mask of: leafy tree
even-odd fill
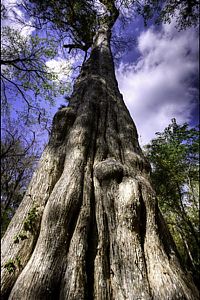
[[[3,113],[8,113],[16,110],[25,116],[26,124],[33,122],[37,118],[38,122],[41,123],[45,120],[45,109],[41,104],[43,100],[47,100],[52,105],[56,96],[63,95],[70,89],[66,79],[68,77],[70,70],[70,64],[66,62],[65,65],[66,70],[64,71],[65,79],[60,78],[59,72],[63,73],[63,69],[56,71],[48,67],[47,62],[57,57],[57,44],[54,39],[47,36],[43,38],[38,36],[36,33],[28,34],[23,33],[23,30],[19,28],[14,28],[3,23],[8,17],[6,7],[2,8],[3,18],[1,32],[1,87],[2,105]]]
[[[54,116],[52,130],[49,142],[43,153],[38,167],[33,176],[25,195],[2,240],[2,299],[99,299],[179,299],[198,300],[198,293],[189,275],[182,269],[174,243],[158,207],[156,197],[150,183],[149,171],[150,167],[139,146],[137,131],[128,111],[125,106],[116,81],[110,44],[112,29],[120,13],[113,1],[102,0],[98,2],[90,0],[86,1],[44,1],[33,0],[27,8],[31,12],[36,12],[43,25],[50,25],[72,36],[71,41],[75,45],[78,38],[78,43],[91,48],[90,56],[85,62],[77,79],[68,106],[60,109]],[[84,32],[83,25],[87,18],[86,25]]]
[[[62,2],[60,1],[51,0],[49,1],[32,1],[23,3],[23,8],[30,16],[34,18],[34,25],[36,28],[40,27],[48,22],[48,27],[52,30],[58,30],[66,35],[67,32],[69,38],[73,43],[65,46],[70,49],[75,48],[79,48],[85,50],[89,49],[91,47],[92,43],[97,27],[96,11],[94,10],[94,6],[93,1],[84,0],[82,1],[77,1],[67,0]]]
[[[21,201],[32,176],[32,174],[36,166],[36,163],[38,159],[38,151],[36,148],[35,134],[33,131],[31,139],[27,139],[22,133],[22,129],[19,125],[15,123],[15,126],[10,127],[2,128],[1,151],[1,235],[3,235],[8,225]]]
[[[166,23],[170,23],[174,18],[176,21],[177,28],[181,30],[192,26],[196,27],[198,23],[199,19],[199,0],[184,0],[180,1],[168,0],[167,1],[161,0],[152,0],[148,1],[133,1],[136,2],[137,12],[144,17],[145,25],[147,21],[153,18],[156,23],[159,24],[163,22]]]
[[[171,124],[161,133],[157,133],[157,138],[152,140],[146,147],[148,160],[152,163],[152,180],[158,197],[159,205],[169,226],[172,234],[176,242],[183,261],[186,267],[193,272],[193,276],[198,283],[199,276],[199,226],[198,228],[199,217],[198,213],[199,209],[198,191],[199,173],[199,132],[198,128],[189,128],[189,124],[178,125],[174,118]]]

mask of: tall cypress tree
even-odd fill
[[[74,33],[84,46],[92,47],[90,57],[84,64],[75,84],[69,106],[58,111],[54,117],[51,137],[23,200],[4,236],[2,246],[2,299],[18,300],[71,299],[96,299],[100,300],[117,299],[198,299],[196,288],[182,269],[177,254],[176,248],[163,219],[158,207],[155,194],[151,186],[149,175],[150,167],[139,146],[136,128],[120,94],[115,76],[112,54],[110,48],[111,30],[118,16],[114,1],[102,1],[104,8],[104,16],[99,18],[95,30],[84,35],[74,7],[66,16],[73,19]],[[41,5],[47,5],[45,1],[34,1]],[[45,11],[51,12],[53,5]],[[74,1],[79,6],[81,1]],[[87,5],[90,1],[81,2]],[[62,15],[59,20],[61,25]]]

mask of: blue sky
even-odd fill
[[[198,31],[191,28],[180,32],[176,30],[174,21],[170,24],[165,24],[158,27],[151,25],[144,27],[141,18],[137,18],[132,20],[126,27],[125,32],[132,40],[129,51],[124,52],[119,63],[116,67],[116,74],[120,90],[123,95],[124,100],[137,127],[139,136],[139,141],[143,145],[155,137],[155,132],[162,131],[170,122],[172,118],[176,118],[179,124],[187,122],[195,126],[198,122],[198,76],[199,72],[198,67]],[[56,100],[56,106],[51,111],[52,118],[55,112],[64,99],[60,98]],[[3,0],[4,3],[12,2],[15,3],[15,0]],[[57,61],[59,64],[61,61],[58,56]]]
[[[199,89],[198,85],[199,71],[199,47],[198,30],[193,28],[182,31],[177,31],[174,20],[169,24],[163,24],[158,27],[151,25],[147,27],[143,27],[143,21],[139,18],[128,25],[128,33],[136,40],[129,51],[123,56],[120,64],[116,69],[116,74],[118,81],[120,90],[123,95],[124,99],[138,130],[140,143],[143,145],[149,142],[149,140],[155,137],[155,132],[163,131],[165,127],[169,124],[172,118],[176,118],[178,123],[188,122],[192,126],[198,124],[199,120]]]

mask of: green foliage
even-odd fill
[[[15,272],[16,268],[18,267],[20,269],[22,267],[21,260],[17,255],[16,259],[12,260],[14,259],[10,259],[7,261],[8,262],[4,264],[4,268],[6,268],[9,273],[10,274],[14,272]]]
[[[9,223],[21,201],[23,197],[28,184],[31,178],[33,171],[35,167],[38,156],[38,150],[35,149],[36,144],[35,143],[34,135],[27,137],[23,136],[22,130],[15,122],[16,128],[2,128],[1,151],[1,235],[3,235]],[[5,122],[3,126],[6,126]]]
[[[198,128],[189,128],[188,124],[178,125],[174,118],[171,124],[165,129],[163,133],[157,133],[157,138],[151,141],[151,143],[145,147],[147,156],[152,166],[152,180],[158,197],[159,205],[169,226],[171,232],[175,240],[185,266],[193,272],[194,278],[198,277],[199,263],[199,228],[198,224],[199,220],[199,200],[198,196],[199,192],[199,132]]]
[[[187,27],[198,26],[199,16],[199,1],[191,1],[185,0],[179,1],[169,0],[165,1],[161,0],[146,0],[142,2],[138,1],[134,1],[137,8],[138,13],[143,16],[146,25],[148,20],[154,18],[155,22],[159,24],[163,22],[166,23],[170,23],[174,17],[176,22],[177,28],[181,30],[187,28]]]
[[[48,21],[50,23],[62,32],[70,32],[70,38],[72,39],[74,44],[79,44],[88,48],[92,45],[92,40],[97,28],[97,23],[96,12],[94,8],[94,1],[88,0],[75,0],[58,1],[52,0],[47,1],[43,0],[41,1],[35,0],[31,0],[28,8],[36,18],[36,22],[44,22]]]
[[[42,110],[41,103],[45,100],[52,104],[54,103],[54,99],[69,90],[69,85],[67,82],[67,76],[61,78],[60,75],[61,70],[50,69],[47,65],[46,62],[55,58],[57,54],[57,42],[51,37],[47,36],[44,38],[39,37],[37,34],[33,35],[27,35],[23,34],[17,29],[12,28],[8,26],[3,26],[1,30],[2,48],[1,62],[2,66],[1,74],[2,92],[2,104],[3,112],[10,110],[14,106],[15,98],[18,102],[18,111],[19,103],[26,108],[26,115],[30,124],[30,119],[34,120],[40,118],[40,123],[43,115]],[[68,65],[68,73],[70,72],[69,63]]]
[[[19,269],[22,267],[21,260],[17,255],[16,259],[16,263]]]
[[[11,259],[10,258],[4,266],[4,268],[6,268],[10,275],[12,273],[16,270],[16,267],[14,261]]]
[[[29,231],[29,232],[33,233],[34,231],[35,226],[38,214],[37,212],[37,208],[35,205],[33,208],[32,207],[28,213],[28,215],[24,222],[24,225],[23,226],[25,231]]]
[[[33,234],[34,232],[35,227],[38,215],[37,207],[35,206],[33,206],[29,211],[27,216],[24,222],[23,227],[24,231],[20,232],[19,234],[14,237],[14,243],[17,244],[21,241],[28,239],[27,233],[25,232],[29,232]]]

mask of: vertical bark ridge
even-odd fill
[[[166,235],[162,237],[158,235],[162,232],[161,223],[163,220],[158,221],[159,219],[159,213],[158,209],[156,205],[156,200],[154,196],[150,187],[144,184],[142,190],[142,195],[145,202],[147,214],[147,225],[144,248],[145,254],[149,280],[152,292],[153,299],[158,300],[163,298],[164,299],[198,299],[198,294],[197,290],[193,286],[191,278],[185,275],[181,267],[176,254],[176,250],[170,240],[169,233],[167,229],[162,234],[166,233],[168,237],[168,244],[167,250],[163,243],[162,239],[166,238]],[[163,223],[162,227],[166,225]]]
[[[109,276],[110,277],[109,273],[110,271],[108,267],[109,265],[107,253],[107,248],[109,247],[109,243],[107,226],[106,219],[107,217],[105,213],[100,193],[99,184],[96,179],[97,178],[94,178],[95,190],[95,197],[96,205],[95,203],[96,211],[96,219],[98,235],[98,240],[97,251],[94,263],[94,292],[93,299],[106,299],[104,300],[110,299],[110,293],[107,292],[110,290]]]
[[[68,251],[65,264],[66,264],[66,268],[65,273],[62,280],[61,287],[60,299],[85,299],[86,289],[86,280],[87,282],[85,260],[87,248],[87,236],[89,228],[89,223],[91,211],[90,210],[90,195],[91,183],[87,182],[89,180],[85,180],[83,191],[83,202],[80,211],[76,226],[73,233],[72,237],[70,241],[69,251]],[[90,184],[86,187],[85,184]]]
[[[96,143],[95,150],[94,165],[98,162],[106,158],[108,154],[108,146],[106,142],[106,128],[105,124],[107,124],[107,117],[108,111],[107,113],[108,103],[105,101],[106,97],[106,92],[104,88],[103,87],[104,83],[99,82],[99,79],[97,79],[94,86],[96,90],[98,90],[101,95],[101,99],[97,99],[97,107],[98,117],[97,126]]]
[[[61,285],[60,299],[75,299],[79,300],[87,298],[88,293],[86,287],[92,288],[88,286],[88,281],[94,276],[93,269],[87,268],[88,260],[86,259],[88,254],[88,250],[93,251],[94,249],[89,249],[90,243],[89,245],[88,236],[90,228],[93,211],[93,204],[94,198],[92,197],[93,193],[93,179],[92,181],[93,173],[93,165],[95,145],[96,135],[96,130],[93,130],[92,129],[90,143],[88,148],[88,152],[86,158],[86,164],[84,174],[83,197],[83,201],[77,223],[71,240],[70,241],[70,245],[65,264],[66,266],[65,273]],[[94,129],[96,129],[97,125],[97,118],[96,105],[93,105],[92,109],[93,115]]]
[[[87,281],[85,299],[90,300],[94,300],[95,290],[95,260],[97,253],[99,235],[97,227],[96,210],[95,192],[94,187],[95,186],[94,181],[95,180],[94,175],[94,163],[96,154],[98,151],[99,141],[103,146],[103,157],[106,157],[107,151],[105,140],[105,130],[103,136],[98,134],[102,131],[103,127],[101,123],[103,119],[102,115],[102,111],[106,113],[104,116],[106,121],[107,116],[106,115],[108,110],[100,109],[102,102],[101,100],[98,104],[95,100],[95,124],[93,134],[93,142],[92,147],[93,153],[91,154],[92,158],[91,171],[91,179],[92,181],[90,199],[90,212],[91,210],[89,228],[87,239],[87,250],[85,259],[86,263],[86,269]]]
[[[119,146],[119,142],[117,128],[117,119],[115,110],[112,108],[116,105],[115,104],[110,98],[109,100],[109,94],[107,98],[108,104],[108,110],[107,114],[108,114],[107,118],[106,129],[106,142],[108,146],[109,156],[114,158],[118,161],[121,161],[121,152]]]
[[[91,299],[111,299],[110,287],[109,276],[110,278],[109,260],[108,253],[109,243],[109,239],[106,220],[107,216],[105,214],[101,197],[100,192],[99,194],[100,188],[99,184],[94,174],[94,187],[95,211],[95,217],[97,229],[98,237],[96,248],[96,254],[94,258],[94,275],[94,279],[93,297],[91,294]],[[99,104],[99,114],[97,131],[96,144],[96,149],[94,159],[94,172],[95,174],[95,166],[100,162],[106,159],[109,154],[109,146],[107,142],[107,127],[109,119],[108,106],[109,106],[106,86],[104,80],[102,83],[98,83],[100,86],[101,96],[101,100]]]
[[[118,217],[118,221],[116,243],[117,243],[121,253],[122,266],[121,275],[122,287],[124,284],[124,288],[126,292],[124,299],[131,299],[133,294],[136,298],[142,297],[145,299],[150,299],[150,293],[147,281],[144,262],[144,257],[141,245],[140,237],[139,232],[139,212],[140,206],[138,188],[138,184],[134,179],[125,177],[119,186],[118,195],[115,199],[117,200],[115,206],[117,213]],[[116,297],[116,299],[120,299],[120,297]],[[113,260],[116,258],[113,256]]]
[[[2,299],[6,299],[14,283],[29,259],[37,240],[43,211],[49,197],[56,183],[59,179],[62,173],[64,164],[64,155],[66,146],[63,142],[60,146],[55,147],[50,144],[45,150],[42,155],[38,169],[34,174],[23,200],[8,227],[7,231],[2,239],[1,248],[1,265],[2,269],[1,274],[1,293]],[[32,207],[37,207],[37,217],[34,223],[34,232],[24,231],[24,224],[28,216],[28,212],[34,208]],[[4,266],[10,259],[16,262],[17,256],[20,260],[20,268],[17,267],[13,273],[9,273],[7,269]],[[28,238],[22,241],[19,236],[21,233]],[[18,236],[19,242],[17,243],[14,242]]]
[[[95,214],[96,210],[95,202],[94,189],[94,185],[92,185],[91,202],[91,214],[89,230],[87,238],[87,244],[88,246],[86,256],[86,270],[87,278],[86,295],[85,299],[89,300],[93,300],[94,298],[94,278],[95,274],[94,267],[95,258],[97,253],[98,233],[97,229],[96,216]]]
[[[86,153],[88,148],[88,144],[90,133],[92,126],[91,122],[92,116],[91,105],[87,99],[80,105],[78,115],[70,132],[67,141],[65,163],[64,170],[51,195],[44,210],[39,238],[32,256],[25,268],[19,277],[12,291],[9,299],[21,299],[22,295],[27,295],[30,299],[37,296],[37,299],[46,299],[45,297],[51,297],[51,294],[56,286],[57,279],[60,272],[63,261],[63,255],[65,246],[69,241],[67,234],[69,233],[72,219],[82,202],[82,180],[84,173],[84,169]],[[29,285],[29,291],[26,290],[26,285]],[[29,279],[24,282],[27,275]],[[50,273],[49,269],[50,265],[52,269]],[[76,177],[75,181],[70,179]]]

